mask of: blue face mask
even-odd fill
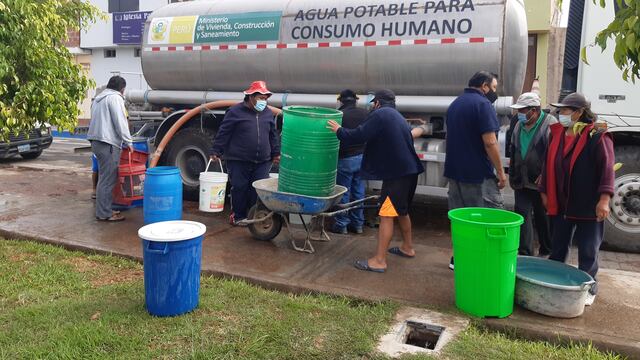
[[[256,111],[261,112],[265,109],[267,105],[267,101],[265,100],[257,100],[255,105],[254,108]]]
[[[526,123],[528,119],[527,118],[527,114],[519,113],[517,113],[517,117],[520,122],[522,123]]]

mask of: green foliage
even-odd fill
[[[79,30],[81,26],[94,22],[97,18],[102,16],[100,10],[91,5],[80,0],[40,0],[36,1],[14,0],[0,0],[0,139],[5,138],[12,132],[16,133],[26,131],[43,122],[65,129],[74,128],[80,111],[78,105],[84,98],[88,89],[93,86],[93,82],[83,74],[81,66],[73,62],[73,57],[63,44],[67,38],[67,29]]]
[[[615,42],[614,57],[614,61],[617,67],[623,71],[622,77],[626,81],[634,81],[640,77],[640,21],[638,21],[640,16],[640,2],[637,0],[611,0],[616,2],[620,8],[615,17],[608,27],[597,34],[595,42],[603,51],[607,48],[607,40],[611,39]],[[596,3],[603,7],[607,6],[605,0],[591,0]],[[582,49],[582,58],[586,63],[586,49]]]

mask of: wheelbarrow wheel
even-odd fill
[[[252,235],[256,240],[269,241],[276,237],[280,233],[282,226],[282,217],[278,214],[273,214],[271,217],[261,222],[250,224],[248,227]],[[249,211],[248,216],[249,219],[257,219],[265,217],[271,212],[266,208],[257,204],[252,207]]]

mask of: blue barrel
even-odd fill
[[[142,241],[145,296],[146,310],[152,315],[163,317],[180,315],[191,311],[198,307],[202,250],[202,241],[207,227],[200,223],[189,221],[167,221],[147,225],[141,228],[138,233]]]
[[[134,137],[132,140],[132,147],[136,150],[142,151],[148,153],[149,153],[149,147],[148,138],[144,137]]]
[[[179,169],[177,167],[163,166],[147,168],[144,185],[143,213],[144,217],[144,224],[149,224],[163,221],[178,220],[182,220],[182,181]]]

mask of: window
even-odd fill
[[[104,57],[107,58],[115,58],[116,56],[116,50],[114,49],[105,49],[104,52]]]
[[[134,51],[134,57],[141,57],[141,48],[135,48]]]
[[[108,0],[108,13],[120,12],[139,11],[139,0]]]

